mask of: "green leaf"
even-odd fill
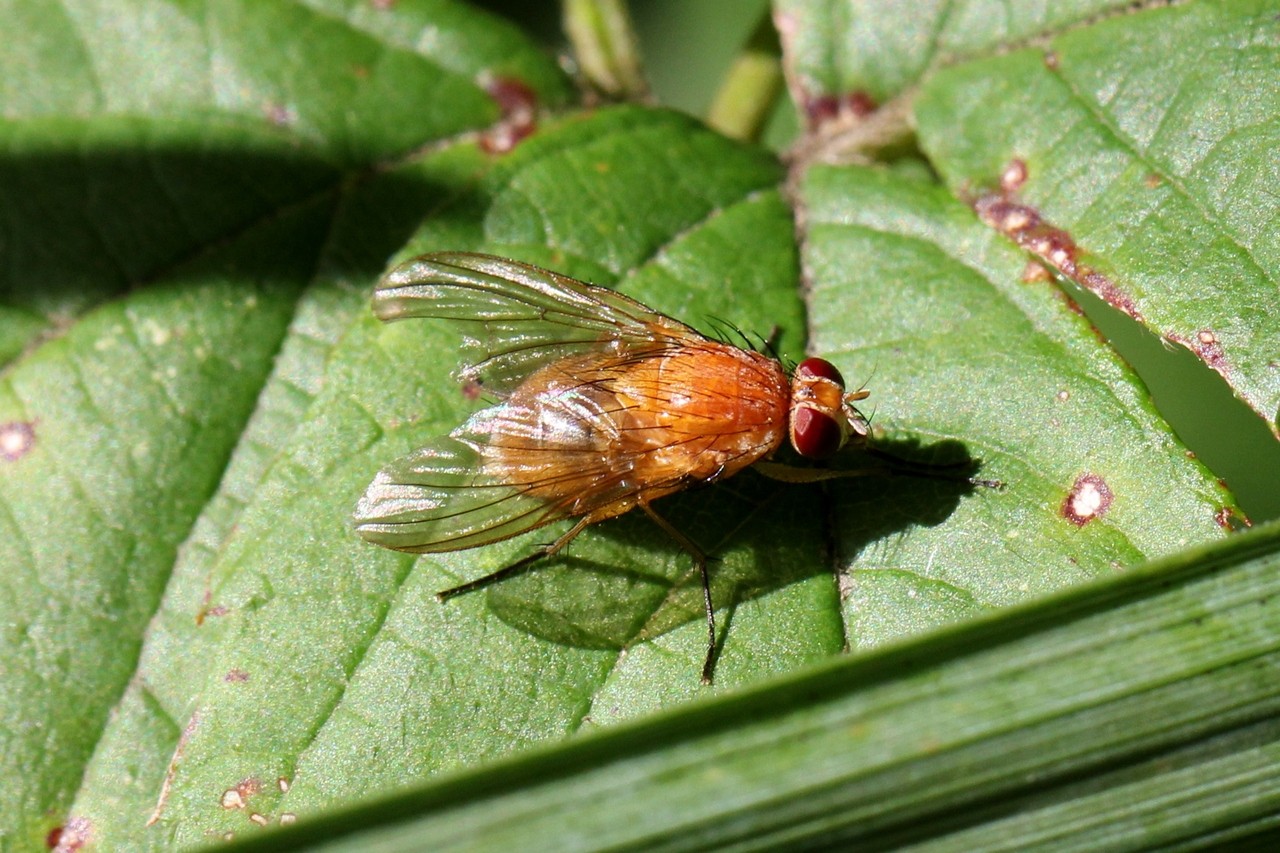
[[[108,3],[62,7],[19,0],[5,4],[5,18],[28,24],[30,37],[4,39],[0,153],[3,353],[9,364],[0,379],[0,566],[0,655],[6,682],[0,713],[4,773],[23,780],[0,793],[4,845],[37,846],[67,817],[78,788],[94,816],[67,825],[66,839],[90,837],[104,844],[163,843],[163,835],[143,831],[178,735],[189,718],[192,680],[181,670],[152,665],[155,655],[180,668],[201,651],[193,643],[210,561],[319,387],[328,352],[366,299],[360,290],[425,213],[464,189],[487,164],[472,147],[449,148],[451,135],[476,134],[503,116],[493,88],[519,78],[529,100],[555,104],[569,91],[553,60],[510,28],[456,3],[418,3],[397,11],[360,3]],[[432,140],[443,146],[435,158],[400,171],[379,161]],[[156,617],[162,593],[181,605]],[[143,633],[157,619],[144,652]]]
[[[278,3],[231,0],[185,4],[124,0],[51,8],[41,0],[9,0],[5,14],[28,25],[33,37],[8,39],[0,49],[1,124],[0,203],[6,224],[6,258],[0,294],[46,312],[73,313],[140,282],[151,280],[174,264],[276,213],[339,186],[344,176],[433,140],[488,126],[501,116],[492,88],[506,80],[520,81],[533,97],[555,104],[568,92],[553,62],[510,27],[451,0],[384,5],[336,0]]]
[[[911,88],[938,68],[1016,44],[1078,24],[1110,10],[1123,9],[1132,5],[1124,0],[1072,0],[1050,3],[995,3],[988,0],[928,1],[911,4],[910,13],[892,3],[856,3],[849,0],[777,0],[775,17],[791,64],[791,82],[798,106],[816,121],[839,107],[840,101],[859,96],[881,104]]]
[[[871,645],[1165,554],[1216,536],[1230,499],[1202,466],[1192,461],[1126,366],[1097,340],[1087,321],[1049,281],[1025,283],[1025,255],[984,225],[941,187],[878,170],[850,166],[813,168],[802,188],[807,228],[804,261],[811,284],[810,347],[831,357],[847,376],[867,376],[881,446],[942,458],[967,453],[982,460],[982,474],[1004,480],[1006,488],[960,501],[934,483],[862,480],[838,490],[835,551],[847,579],[844,606],[851,645]],[[1148,488],[1153,479],[1165,485],[1157,493]]]
[[[205,588],[159,618],[178,623],[203,603],[205,626],[171,662],[145,656],[142,669],[152,691],[172,704],[188,700],[195,672],[203,673],[187,729],[177,743],[157,821],[180,843],[251,826],[248,814],[310,813],[323,805],[502,753],[618,716],[631,716],[671,698],[654,691],[660,685],[694,695],[704,638],[697,581],[686,559],[640,517],[586,533],[557,568],[442,606],[431,595],[437,590],[499,566],[529,548],[529,536],[495,548],[414,559],[367,546],[349,528],[354,502],[380,465],[459,424],[472,405],[446,376],[458,349],[451,330],[425,323],[380,324],[366,316],[355,323],[330,357],[324,387],[243,510],[230,537],[201,576]],[[724,279],[746,285],[759,295],[755,305],[733,314],[751,329],[779,321],[789,330],[782,345],[794,349],[800,318],[790,214],[774,188],[782,174],[771,157],[726,141],[673,114],[621,108],[545,130],[499,162],[475,190],[429,221],[407,251],[443,245],[516,254],[606,282],[705,326],[731,308]],[[803,500],[776,511],[780,487],[757,483],[663,510],[681,526],[700,531],[720,558],[716,590],[724,601],[745,600],[732,617],[720,675],[726,686],[840,649],[834,584],[821,574],[813,504]],[[76,805],[97,826],[119,807],[89,786]],[[249,810],[224,808],[225,791],[241,791]],[[662,640],[619,654],[641,638],[658,634]],[[780,530],[811,533],[779,545]],[[153,630],[152,647],[174,644]],[[783,638],[760,642],[780,625]]]
[[[1275,226],[1275,147],[1280,128],[1280,92],[1273,84],[1279,59],[1274,2],[1203,2],[1110,21],[1053,39],[1047,51],[1024,51],[955,68],[932,79],[916,108],[921,140],[932,161],[956,192],[972,194],[992,226],[1004,230],[1073,282],[1094,292],[1171,343],[1185,346],[1221,375],[1274,432],[1280,432],[1280,370],[1275,319],[1280,310],[1280,243]],[[1000,191],[1001,177],[1012,167],[1020,178]]]
[[[116,1],[58,6],[14,0],[4,6],[31,36],[0,42],[0,359],[0,669],[0,767],[14,783],[0,793],[0,846],[39,849],[59,826],[63,848],[170,849],[296,821],[330,838],[325,812],[457,770],[429,802],[476,802],[458,826],[535,836],[537,813],[488,811],[483,792],[502,781],[549,803],[602,794],[612,810],[548,811],[546,846],[567,847],[566,828],[599,815],[666,834],[639,841],[712,845],[829,832],[890,831],[907,840],[939,838],[969,811],[1052,834],[1115,802],[1151,812],[1189,776],[1247,793],[1203,801],[1178,839],[1263,824],[1273,698],[1267,600],[1274,531],[1200,559],[1185,548],[1224,535],[1232,500],[1156,415],[1144,388],[1047,280],[1029,280],[1026,250],[980,221],[968,204],[1009,162],[983,158],[965,186],[966,145],[929,123],[956,108],[953,81],[992,63],[934,69],[1089,13],[1082,5],[1004,31],[975,3],[934,22],[956,48],[903,58],[877,99],[920,81],[923,144],[953,192],[919,163],[787,170],[771,153],[721,138],[694,120],[646,106],[560,113],[572,90],[553,57],[510,26],[454,0]],[[451,430],[480,406],[449,378],[459,347],[451,330],[424,321],[381,325],[366,310],[371,283],[391,260],[439,249],[499,252],[617,288],[708,332],[772,333],[785,360],[818,350],[871,390],[877,444],[911,459],[980,463],[1004,491],[904,478],[801,487],[744,475],[664,500],[657,509],[710,552],[721,648],[713,691],[697,685],[706,632],[698,578],[687,557],[642,515],[594,526],[536,572],[441,605],[434,592],[509,564],[558,527],[483,549],[415,558],[370,547],[351,530],[350,510],[375,472],[393,458]],[[1178,551],[1166,568],[1000,618],[985,612]],[[818,44],[845,81],[871,41],[845,52],[846,31],[822,17],[818,32],[791,32],[789,67],[805,66],[797,44]],[[769,676],[971,616],[982,623],[768,685]],[[834,739],[794,737],[787,721],[811,700],[818,716],[834,708]],[[1193,711],[1202,684],[1217,723],[1165,722],[1163,699]],[[874,766],[839,800],[817,769]],[[417,807],[396,801],[337,821],[362,826]],[[670,777],[675,804],[631,793]],[[1264,192],[1252,193],[1251,223],[1275,218]],[[622,723],[692,698],[700,701],[649,722]],[[1214,30],[1238,47],[1247,15]],[[1256,161],[1221,161],[1222,187]],[[682,755],[703,734],[730,750]],[[583,824],[589,845],[614,837]],[[803,816],[770,807],[800,800]]]
[[[451,777],[365,805],[232,846],[232,850],[435,850],[772,849],[925,846],[942,850],[1058,848],[1077,845],[1120,850],[1222,845],[1275,831],[1280,794],[1280,605],[1280,526],[1275,525],[1161,561],[1115,582],[1094,585],[876,653],[838,660],[818,669]]]
[[[48,324],[43,318],[33,312],[19,308],[0,306],[0,367],[7,364],[19,355],[24,348],[36,340],[40,333],[46,330]]]

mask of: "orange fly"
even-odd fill
[[[865,389],[846,394],[839,370],[823,359],[805,358],[789,377],[778,360],[716,340],[618,293],[524,263],[488,255],[446,252],[421,256],[391,271],[377,285],[372,308],[380,319],[430,318],[451,321],[464,333],[463,363],[457,378],[497,399],[497,404],[476,413],[453,433],[392,462],[376,475],[354,512],[358,533],[370,542],[401,551],[424,553],[462,550],[499,541],[563,519],[578,519],[561,537],[508,567],[438,594],[441,601],[510,577],[538,559],[556,554],[588,526],[638,507],[693,558],[701,577],[709,638],[701,680],[711,682],[717,638],[705,553],[652,508],[653,501],[697,484],[723,480],[752,465],[778,480],[805,482],[888,470],[839,471],[795,468],[767,461],[787,440],[803,458],[826,460],[851,441],[864,442],[869,424],[852,404],[869,395]]]

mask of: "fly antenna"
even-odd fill
[[[867,379],[858,387],[854,393],[857,393],[867,389],[876,374],[878,370],[878,365],[873,365],[871,372],[867,377]]]

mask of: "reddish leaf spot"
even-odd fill
[[[529,86],[519,80],[512,78],[485,76],[479,83],[493,99],[500,110],[499,120],[481,134],[480,144],[487,153],[500,154],[509,152],[537,129],[537,95]]]
[[[79,817],[68,820],[64,826],[56,827],[46,835],[46,844],[59,853],[73,853],[82,849],[91,841],[93,825],[87,818]]]
[[[1059,66],[1060,58],[1058,53],[1054,51],[1047,51],[1044,55],[1043,60],[1046,67],[1051,70],[1056,70]]]
[[[1104,515],[1108,510],[1114,498],[1112,491],[1103,478],[1095,474],[1086,473],[1079,476],[1062,504],[1061,515],[1076,526],[1083,526],[1089,522]]]
[[[247,682],[249,679],[249,673],[238,668],[229,670],[224,676],[224,681],[230,683]]]
[[[1026,163],[1020,159],[1014,159],[1004,169],[1000,178],[1000,185],[1003,192],[1009,194],[1016,192],[1025,182],[1028,175]]]
[[[1169,340],[1187,347],[1211,368],[1225,377],[1228,375],[1230,367],[1221,343],[1214,332],[1208,329],[1199,331],[1193,338],[1187,338],[1175,333],[1169,333],[1164,336]]]
[[[185,752],[186,745],[199,726],[201,717],[198,707],[191,715],[179,738],[173,754],[170,759],[157,801],[152,813],[144,826],[150,827],[158,822],[165,808],[179,764]]]
[[[807,99],[804,104],[804,109],[809,129],[814,130],[834,120],[839,112],[839,104],[835,96],[829,95],[824,95]]]
[[[36,442],[35,421],[11,421],[0,425],[0,460],[8,462],[15,462],[31,451]]]
[[[865,117],[875,111],[878,107],[877,101],[868,94],[860,91],[847,94],[842,100],[842,104],[849,113],[856,117]]]
[[[1215,520],[1218,525],[1225,530],[1232,532],[1251,527],[1253,522],[1246,516],[1236,512],[1232,507],[1224,507],[1215,512]]]
[[[196,615],[195,620],[198,627],[203,625],[207,617],[218,617],[225,616],[229,612],[228,608],[222,605],[215,605],[202,608]]]
[[[295,122],[297,117],[295,112],[285,104],[270,102],[263,107],[263,112],[268,121],[272,124],[278,127],[289,127]]]
[[[375,9],[381,11],[390,11],[395,5],[397,0],[370,0],[370,5]]]
[[[1071,280],[1091,291],[1119,310],[1140,321],[1142,316],[1133,300],[1104,275],[1080,261],[1081,251],[1069,233],[1045,221],[1036,208],[1016,201],[1006,192],[984,194],[973,202],[974,209],[982,221],[1005,235]],[[1005,174],[1009,173],[1012,167],[1006,167]],[[1025,179],[1025,166],[1022,171]]]
[[[474,401],[480,398],[483,390],[481,383],[475,380],[466,380],[461,387],[461,391],[464,398],[470,401]]]
[[[806,97],[802,103],[809,130],[814,131],[832,123],[847,123],[868,116],[878,108],[878,103],[866,92],[857,91],[836,96],[828,94]]]
[[[250,798],[262,790],[261,782],[256,777],[249,777],[242,780],[232,787],[225,790],[220,797],[220,803],[223,809],[234,810],[245,808]]]

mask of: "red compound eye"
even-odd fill
[[[796,368],[796,374],[806,375],[828,379],[838,384],[841,388],[845,387],[843,377],[836,367],[827,360],[819,358],[806,358]]]
[[[807,458],[820,460],[828,458],[840,450],[844,442],[844,435],[837,421],[829,415],[810,406],[801,406],[795,408],[792,413],[791,434],[792,442],[797,452]]]

